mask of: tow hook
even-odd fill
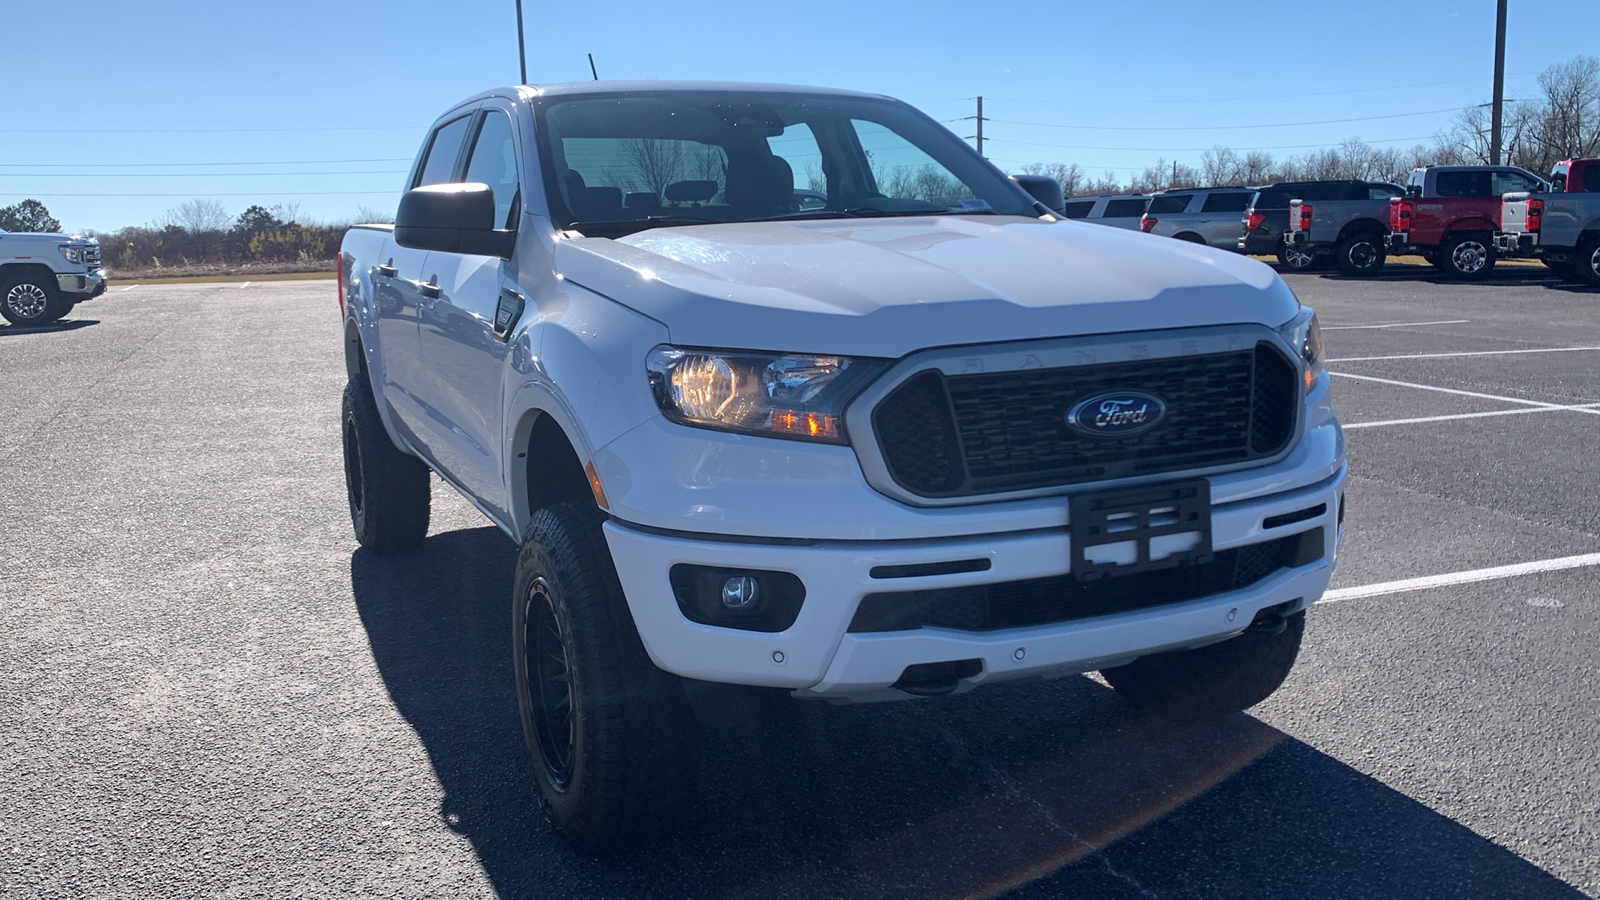
[[[1288,618],[1299,605],[1301,601],[1297,599],[1263,609],[1258,612],[1250,624],[1244,631],[1248,634],[1273,635],[1281,634],[1286,628]]]

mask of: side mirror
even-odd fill
[[[1061,186],[1055,179],[1044,175],[1018,174],[1009,177],[1031,196],[1050,210],[1058,214],[1064,213],[1065,199]]]
[[[394,236],[399,245],[409,248],[510,258],[514,250],[516,232],[495,230],[495,205],[493,191],[484,183],[450,183],[424,186],[408,191],[403,195],[396,217]]]

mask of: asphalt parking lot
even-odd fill
[[[332,282],[116,287],[55,329],[0,329],[0,710],[0,762],[7,813],[0,817],[0,895],[11,897],[345,896],[426,897],[1067,897],[1571,897],[1600,895],[1600,460],[1600,295],[1521,269],[1475,285],[1440,283],[1419,269],[1374,282],[1292,274],[1290,285],[1321,314],[1352,461],[1345,543],[1330,599],[1312,609],[1301,661],[1285,687],[1262,706],[1209,726],[1177,726],[1136,716],[1090,677],[999,687],[940,701],[861,707],[779,707],[732,695],[699,699],[711,734],[695,822],[669,844],[617,862],[579,860],[547,832],[535,811],[510,682],[509,586],[515,546],[436,480],[434,528],[421,555],[397,561],[357,552],[346,513],[337,426],[342,370]]]

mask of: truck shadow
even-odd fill
[[[693,696],[708,735],[699,805],[677,838],[620,861],[579,859],[548,831],[537,811],[511,686],[509,593],[516,548],[496,528],[433,535],[415,557],[381,558],[359,550],[350,559],[355,601],[388,692],[429,753],[441,788],[440,823],[467,838],[501,897],[813,897],[992,896],[1015,889],[1018,896],[1413,897],[1453,896],[1582,897],[1577,890],[1441,814],[1244,714],[1202,726],[1178,726],[1131,714],[1110,690],[1085,677],[1000,687],[942,700],[836,708],[745,691],[700,687]]]
[[[100,320],[84,319],[63,320],[42,326],[21,326],[0,324],[0,337],[20,335],[63,332],[71,331],[100,324]]]

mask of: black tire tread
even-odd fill
[[[40,326],[52,323],[67,315],[75,305],[61,293],[58,285],[54,283],[53,277],[47,279],[25,271],[21,274],[15,274],[0,278],[0,315],[15,326],[29,327]],[[46,294],[46,308],[40,316],[30,319],[18,317],[5,305],[4,298],[14,286],[25,283],[37,284]]]
[[[1581,244],[1574,259],[1570,262],[1570,273],[1566,276],[1576,282],[1592,286],[1600,286],[1600,272],[1593,263],[1596,253],[1600,251],[1600,235],[1589,239]]]
[[[1251,707],[1270,696],[1286,679],[1297,657],[1305,626],[1305,613],[1289,616],[1284,630],[1278,634],[1245,633],[1228,640],[1195,649],[1155,654],[1101,672],[1108,682],[1134,706],[1173,719],[1196,720],[1214,718]]]
[[[379,554],[409,553],[419,548],[427,535],[431,511],[430,470],[421,460],[402,451],[394,445],[383,425],[370,387],[363,381],[352,379],[346,385],[342,402],[341,437],[346,423],[353,421],[361,456],[363,503],[359,513],[352,501],[350,511],[355,537],[362,547]]]
[[[668,834],[688,814],[698,787],[701,735],[678,678],[653,665],[634,624],[601,529],[605,516],[591,505],[574,500],[536,511],[518,559],[514,601],[520,608],[535,572],[544,572],[553,585],[567,619],[569,655],[578,701],[581,734],[571,782],[565,792],[557,792],[543,775],[536,742],[525,725],[529,751],[538,774],[542,809],[555,831],[583,856],[603,856],[641,849]]]
[[[1336,261],[1339,272],[1343,275],[1351,277],[1366,277],[1375,275],[1382,271],[1386,261],[1386,254],[1383,249],[1381,236],[1371,232],[1359,231],[1348,235],[1340,241],[1336,253]],[[1350,259],[1350,251],[1356,243],[1362,241],[1370,242],[1377,248],[1378,254],[1376,262],[1369,268],[1364,269],[1356,266]]]

